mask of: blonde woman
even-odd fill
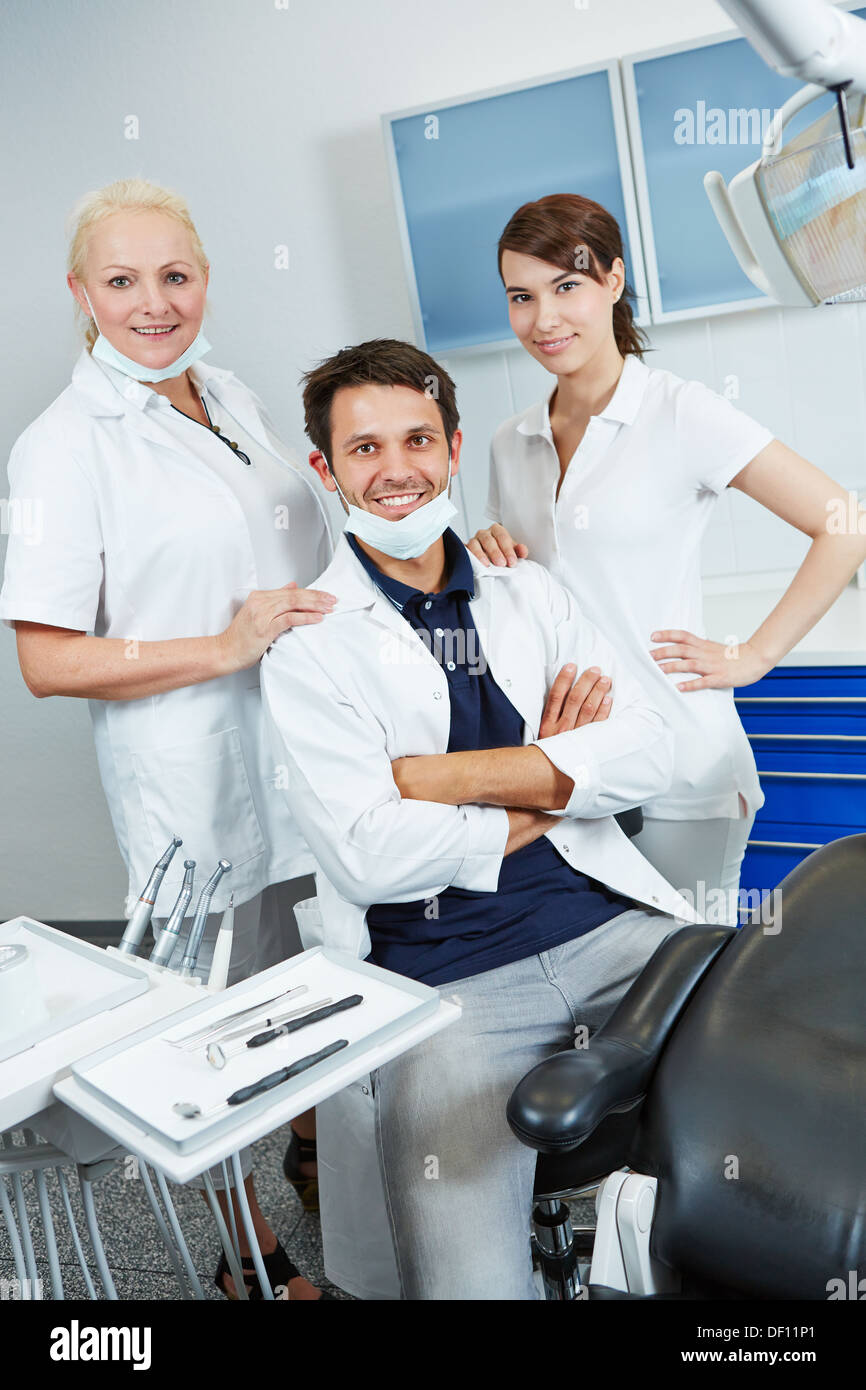
[[[499,240],[499,264],[513,332],[527,353],[556,379],[551,395],[500,425],[493,438],[487,513],[493,524],[479,531],[468,547],[486,563],[514,564],[527,555],[547,566],[577,597],[583,610],[623,652],[675,733],[675,771],[670,789],[643,807],[644,827],[633,842],[680,892],[706,902],[712,920],[736,922],[740,869],[752,823],[763,798],[751,749],[733,703],[732,690],[764,676],[828,610],[865,556],[863,536],[829,534],[827,508],[848,496],[838,484],[704,384],[643,364],[645,344],[632,319],[619,226],[606,208],[577,194],[557,194],[523,205],[513,214]],[[700,547],[714,504],[727,486],[737,488],[811,539],[810,549],[787,591],[754,633],[728,646],[703,635]]]
[[[312,858],[288,814],[263,732],[258,664],[263,652],[286,628],[326,620],[334,596],[303,587],[327,565],[332,547],[325,515],[312,487],[288,460],[259,399],[230,372],[201,362],[209,347],[201,332],[210,267],[186,205],[178,195],[140,179],[128,179],[85,195],[73,213],[67,283],[86,322],[86,340],[68,386],[18,438],[9,461],[11,496],[34,503],[42,524],[39,538],[11,535],[0,602],[0,617],[15,630],[21,672],[32,694],[89,700],[99,767],[121,854],[129,870],[129,909],[173,833],[184,839],[159,896],[164,916],[181,886],[182,858],[193,857],[200,886],[223,857],[234,866],[217,890],[198,966],[206,973],[221,912],[231,891],[236,909],[230,984],[301,948],[291,931],[292,904],[311,893]],[[254,1221],[268,1277],[295,1298],[315,1299],[319,1294],[291,1264],[256,1204],[248,1152],[243,1163]],[[295,1151],[307,1140],[304,1168],[288,1169],[300,1185],[314,1175],[311,1114],[296,1121]],[[235,1293],[223,1258],[215,1280],[224,1293]],[[257,1277],[250,1273],[251,1297],[262,1297]]]

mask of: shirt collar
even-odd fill
[[[465,593],[470,598],[474,597],[474,574],[468,551],[463,543],[451,528],[447,528],[443,535],[444,547],[449,576],[445,586],[435,597],[454,596],[459,593]],[[382,573],[358,543],[353,533],[345,532],[346,538],[354,553],[371,579],[401,612],[409,602],[423,596],[423,591],[416,589]]]
[[[617,386],[608,404],[598,413],[598,417],[619,423],[632,424],[643,399],[648,382],[649,368],[634,354],[627,354]],[[552,441],[549,413],[549,404],[554,392],[551,396],[535,404],[526,412],[516,430],[525,435],[542,435]]]
[[[83,349],[73,372],[73,384],[86,400],[87,407],[95,414],[123,414],[123,401],[127,401],[143,409],[159,408],[162,401],[168,406],[167,399],[149,387],[129,377],[118,369],[91,356],[87,349]],[[229,370],[212,367],[200,361],[188,369],[194,384],[200,394],[210,389],[210,383],[226,381],[233,376]]]

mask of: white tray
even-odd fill
[[[81,1087],[105,1107],[136,1125],[178,1155],[194,1154],[263,1112],[365,1055],[439,1009],[438,991],[345,954],[317,946],[178,1013],[73,1064],[72,1074]],[[190,1053],[170,1045],[169,1039],[178,1039],[285,988],[304,983],[308,991],[273,1008],[291,1009],[329,997],[334,1001],[359,992],[364,998],[360,1005],[263,1046],[236,1054],[219,1072],[207,1062],[205,1044]],[[350,1044],[313,1068],[251,1100],[212,1117],[188,1119],[173,1112],[174,1102],[189,1101],[205,1110],[225,1100],[232,1092],[324,1047],[340,1037]]]
[[[35,966],[40,993],[48,1011],[48,1018],[5,1039],[0,1039],[0,1062],[31,1047],[46,1038],[75,1025],[97,1014],[111,1009],[147,991],[148,981],[144,972],[120,958],[108,956],[104,950],[24,916],[0,924],[0,945],[20,944],[26,946]]]

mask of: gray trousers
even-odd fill
[[[695,907],[700,916],[712,925],[737,924],[740,901],[739,890],[741,866],[755,817],[754,813],[738,818],[719,818],[689,821],[646,818],[641,832],[633,838],[633,843],[650,863]]]
[[[532,1300],[540,1296],[531,1274],[530,1231],[536,1152],[514,1138],[506,1122],[506,1104],[515,1085],[538,1061],[575,1044],[575,1030],[584,1025],[591,1039],[661,942],[678,926],[670,915],[652,910],[632,909],[564,945],[440,987],[442,995],[463,1007],[461,1019],[373,1072],[376,1139],[388,1214],[403,1299]]]

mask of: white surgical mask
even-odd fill
[[[99,335],[92,349],[91,355],[136,380],[151,382],[160,382],[179,375],[211,350],[211,346],[200,330],[190,346],[173,362],[164,368],[154,368],[143,365],[119,352],[102,334],[86,290],[82,285],[86,298],[98,330]]]
[[[459,513],[449,497],[451,477],[451,461],[449,456],[448,480],[444,489],[433,499],[402,518],[392,521],[349,503],[332,473],[338,491],[349,511],[344,529],[380,551],[396,559],[416,558],[424,553],[446,530],[450,520]]]

